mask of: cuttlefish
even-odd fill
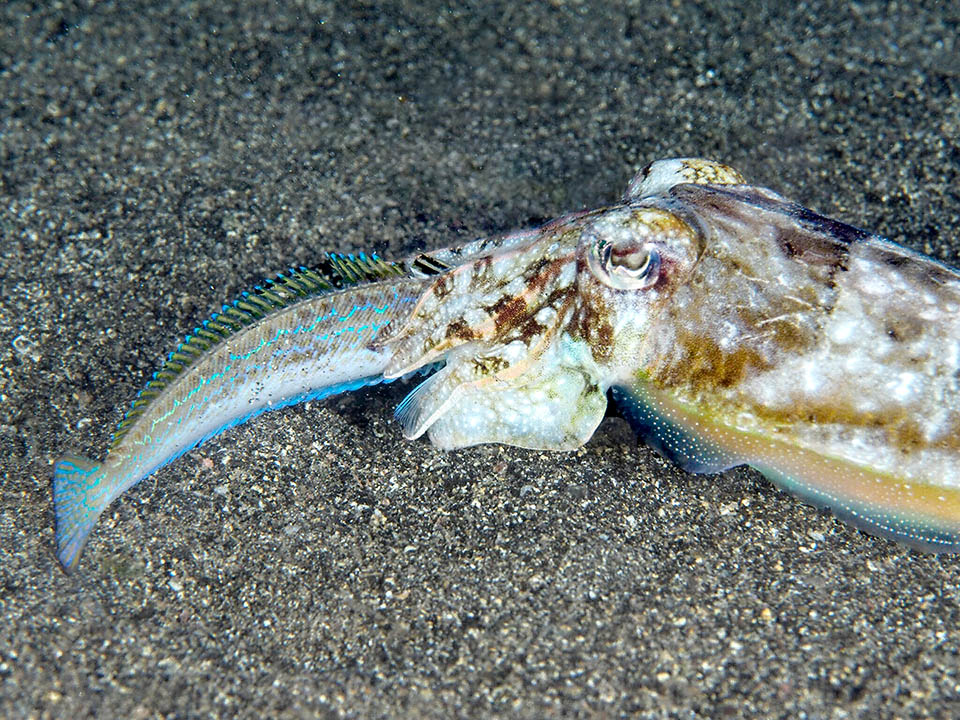
[[[131,404],[103,461],[66,456],[55,464],[53,489],[58,560],[72,571],[99,515],[122,493],[195,446],[265,411],[401,378],[428,375],[399,405],[395,415],[409,440],[425,434],[442,450],[495,442],[542,450],[571,450],[587,442],[606,413],[609,395],[648,444],[692,473],[715,473],[747,463],[772,482],[870,533],[931,551],[960,551],[960,275],[955,269],[869,233],[816,213],[767,189],[748,184],[735,169],[707,160],[675,159],[652,162],[633,179],[620,203],[564,216],[539,227],[393,261],[366,254],[327,254],[316,268],[291,269],[225,306],[180,343]]]

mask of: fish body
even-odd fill
[[[870,532],[934,551],[960,551],[960,273],[919,254],[806,209],[768,190],[747,184],[736,170],[707,160],[661,160],[640,171],[619,204],[560,218],[544,226],[390,262],[373,257],[330,255],[317,271],[294,270],[226,307],[181,344],[134,402],[103,463],[68,456],[54,465],[58,558],[71,570],[99,514],[122,492],[204,440],[267,410],[420,373],[433,373],[407,396],[395,413],[407,438],[426,435],[444,450],[492,442],[546,450],[572,450],[588,440],[606,412],[608,393],[647,442],[692,472],[717,472],[740,464],[751,464],[778,485]]]
[[[411,310],[424,280],[405,275],[401,266],[365,256],[329,256],[327,271],[292,270],[267,286],[248,293],[185,338],[136,399],[117,430],[106,458],[101,464],[70,455],[57,462],[54,473],[54,500],[57,522],[58,555],[65,568],[72,569],[98,516],[114,499],[148,475],[219,432],[269,410],[381,382],[387,357],[370,346],[379,334]]]

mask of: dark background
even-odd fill
[[[242,290],[291,265],[316,263],[324,250],[377,250],[389,257],[460,242],[617,200],[635,170],[657,157],[710,156],[815,209],[955,263],[960,262],[960,12],[956,3],[801,3],[772,12],[766,3],[495,3],[248,3],[230,10],[213,1],[174,4],[6,2],[0,10],[0,670],[0,717],[299,717],[949,717],[959,702],[960,559],[924,555],[860,533],[782,493],[749,469],[692,477],[639,446],[621,418],[608,418],[587,446],[571,454],[547,454],[496,446],[447,453],[403,440],[390,412],[409,387],[389,386],[274,413],[222,435],[147,480],[104,513],[75,576],[62,574],[53,555],[50,463],[67,449],[99,457],[129,401],[180,336]]]

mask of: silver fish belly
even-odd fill
[[[647,443],[693,472],[715,472],[748,463],[780,486],[869,532],[933,551],[960,551],[960,273],[864,231],[824,217],[763,188],[750,185],[732,168],[706,160],[678,159],[654,162],[635,177],[621,203],[562,217],[544,226],[387,263],[375,257],[331,255],[318,271],[295,271],[245,296],[186,338],[135,401],[103,463],[67,456],[54,465],[58,557],[65,568],[73,570],[96,519],[117,496],[200,442],[267,410],[421,372],[434,372],[401,402],[396,415],[408,439],[427,433],[436,446],[448,449],[489,442],[565,451],[586,443],[604,415],[609,392]]]

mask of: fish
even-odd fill
[[[56,461],[52,474],[57,556],[64,570],[73,571],[98,517],[120,495],[192,448],[266,411],[398,379],[423,378],[396,408],[395,416],[407,440],[426,436],[445,451],[489,442],[540,450],[570,451],[587,443],[607,412],[610,397],[646,444],[691,473],[715,473],[749,464],[779,487],[869,533],[930,552],[960,552],[960,273],[944,263],[799,205],[766,188],[750,184],[731,166],[698,158],[675,158],[653,162],[634,176],[621,200],[608,206],[571,213],[543,225],[388,262],[375,254],[325,254],[316,268],[298,267],[257,286],[186,335],[130,405],[102,462],[69,454]]]

